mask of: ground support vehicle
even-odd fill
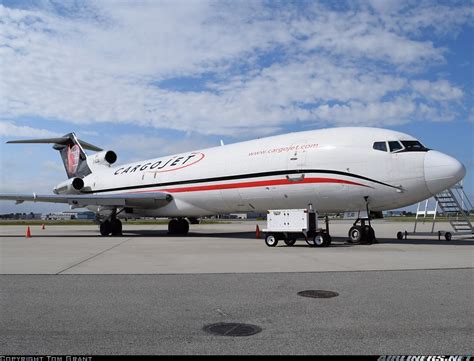
[[[329,233],[328,220],[326,216],[326,229],[318,228],[318,219],[317,214],[311,206],[309,208],[303,209],[287,209],[269,210],[267,213],[267,228],[263,229],[265,236],[265,242],[267,246],[272,247],[277,246],[278,242],[282,241],[288,246],[292,246],[300,239],[306,241],[308,245],[315,247],[325,247],[331,245],[331,237]]]

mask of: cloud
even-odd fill
[[[109,146],[109,147],[118,153],[118,164],[152,158],[194,150],[217,146],[220,145],[203,136],[190,135],[178,140],[160,136],[148,136],[141,134],[128,134],[115,138]],[[130,138],[135,141],[130,142]]]
[[[410,99],[401,97],[388,102],[370,102],[365,104],[360,102],[352,101],[346,104],[330,106],[326,104],[319,107],[313,111],[314,115],[318,118],[323,120],[328,123],[334,123],[338,125],[369,126],[375,126],[380,124],[380,120],[383,119],[385,125],[395,125],[407,123],[416,111],[417,106]]]
[[[415,80],[411,82],[411,84],[413,89],[418,92],[420,96],[431,100],[440,101],[452,101],[461,99],[463,96],[463,91],[459,88],[451,85],[448,81],[444,80],[440,80],[432,82],[425,80]]]
[[[15,125],[12,121],[0,120],[0,137],[30,137],[34,138],[39,137],[55,137],[62,136],[58,134],[58,133],[43,129],[31,128],[33,127]]]
[[[474,124],[474,108],[471,108],[468,115],[467,120],[469,122]]]
[[[319,21],[315,22],[311,19],[306,19],[297,24],[296,28],[300,36],[309,38],[302,45],[308,50],[321,48],[331,53],[352,58],[363,58],[369,61],[382,61],[399,66],[406,66],[418,63],[438,63],[444,61],[444,49],[435,47],[432,42],[409,39],[403,34],[398,34],[380,24],[380,18],[365,12],[342,14],[334,12],[327,12],[322,9],[318,12]]]
[[[456,37],[459,33],[464,25],[474,20],[474,7],[472,2],[459,3],[449,5],[424,2],[418,6],[412,7],[402,7],[388,18],[384,18],[388,24],[392,28],[397,31],[412,35],[419,36],[425,32],[429,32],[433,33],[437,36],[445,36],[449,38]]]
[[[421,33],[432,28],[439,34],[447,34],[449,29],[455,30],[472,19],[472,6],[407,5],[375,2],[364,4],[351,3],[336,10],[323,3],[284,4],[278,7],[252,1],[240,2],[181,2],[95,2],[82,5],[42,2],[27,9],[0,6],[0,56],[2,60],[0,115],[13,120],[31,116],[82,125],[98,123],[125,124],[198,133],[204,135],[228,135],[237,138],[275,133],[296,122],[306,125],[329,125],[352,124],[356,118],[365,124],[389,125],[414,121],[418,115],[453,114],[454,105],[463,100],[464,90],[445,79],[430,81],[424,71],[432,66],[446,63],[446,49]],[[185,85],[189,79],[200,79],[187,89]],[[3,129],[19,128],[10,121]],[[448,14],[444,19],[438,13],[441,9]],[[172,87],[181,80],[184,87]]]

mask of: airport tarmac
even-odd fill
[[[292,247],[286,247],[282,241],[274,248],[266,247],[263,238],[255,239],[256,223],[263,230],[266,222],[235,222],[227,224],[213,224],[191,225],[189,236],[167,236],[166,225],[124,225],[124,234],[120,237],[99,237],[97,226],[48,226],[42,231],[40,226],[31,226],[32,238],[24,238],[26,226],[0,226],[1,274],[155,274],[212,273],[301,272],[389,270],[411,269],[468,268],[473,266],[473,240],[455,239],[449,242],[439,241],[437,236],[423,237],[412,237],[407,240],[396,240],[396,232],[412,227],[411,223],[395,222],[373,222],[380,243],[368,246],[347,244],[347,232],[351,225],[348,221],[331,222],[330,229],[334,242],[329,248],[313,248],[308,246],[304,240],[299,241]],[[440,224],[441,229],[448,229],[449,225]]]
[[[346,243],[349,222],[331,222],[332,246],[327,248],[311,248],[302,240],[293,247],[286,247],[282,242],[275,248],[267,247],[262,239],[255,239],[255,222],[192,225],[188,237],[167,236],[166,225],[124,225],[124,235],[120,237],[98,237],[97,226],[48,226],[42,231],[39,226],[31,226],[32,238],[24,238],[25,226],[0,226],[1,312],[0,347],[1,353],[26,354],[313,354],[473,354],[473,290],[474,240],[468,239],[438,240],[437,236],[396,240],[396,233],[412,227],[411,223],[376,221],[374,226],[380,243],[371,245],[351,245]],[[261,332],[251,336],[230,337],[212,335],[202,330],[206,325],[220,322],[239,322],[260,326]],[[304,290],[324,290],[338,292],[338,297],[325,299],[305,298],[296,294]],[[449,229],[447,225],[439,224],[439,229]],[[266,222],[258,222],[261,229]]]

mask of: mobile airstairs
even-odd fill
[[[470,217],[470,212],[474,207],[465,193],[462,185],[458,184],[452,188],[441,192],[434,196],[435,206],[435,210],[428,210],[429,199],[425,200],[424,210],[420,210],[422,202],[418,203],[413,232],[406,231],[397,233],[397,238],[401,240],[403,238],[407,239],[408,235],[432,235],[437,234],[440,241],[442,235],[447,241],[451,240],[453,235],[474,235],[474,229]],[[454,231],[434,230],[437,218],[438,210],[441,210],[445,218],[442,220],[449,222]],[[417,227],[420,220],[424,223],[430,217],[431,225],[431,232],[421,232],[417,231]]]

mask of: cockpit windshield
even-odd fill
[[[380,151],[387,152],[387,149],[390,153],[411,152],[426,152],[430,150],[422,145],[419,141],[413,140],[407,140],[405,141],[379,141],[373,143],[373,149]],[[388,143],[388,148],[387,146]]]
[[[425,152],[429,150],[429,149],[425,147],[418,141],[415,141],[411,140],[409,141],[401,141],[404,147],[403,151],[407,151],[405,152],[412,151]]]
[[[387,142],[389,143],[390,152],[396,152],[402,150],[403,148],[399,142],[397,141],[391,141]]]

